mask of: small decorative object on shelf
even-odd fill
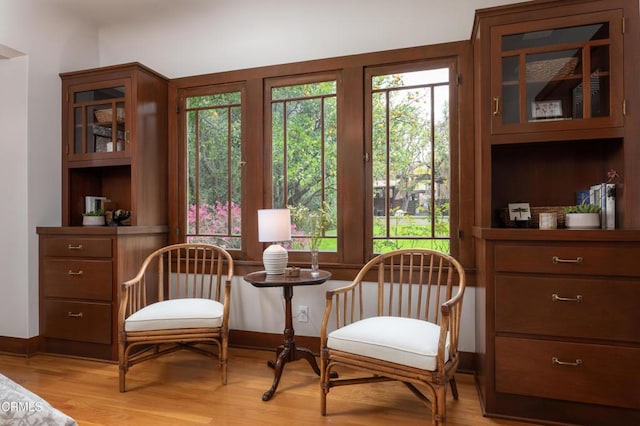
[[[103,210],[94,210],[96,211],[91,211],[83,214],[83,226],[101,226],[105,225],[105,214]]]
[[[131,211],[119,209],[112,212],[112,216],[111,220],[109,224],[111,226],[121,226],[125,225],[125,221],[130,218],[131,214]]]
[[[559,100],[553,100],[549,101],[538,101],[532,102],[532,117],[534,120],[547,119],[555,119],[563,117],[562,102]]]
[[[527,227],[531,218],[531,213],[529,203],[508,203],[509,219],[510,221],[514,221],[518,227]]]
[[[599,207],[599,224],[602,229],[616,229],[616,183],[622,178],[616,170],[612,169],[607,172],[607,181],[592,185],[586,190],[578,191],[581,201],[575,206],[590,205]],[[587,207],[582,208],[587,210]]]
[[[600,216],[601,208],[597,205],[584,203],[579,205],[566,207],[565,210],[565,219],[566,227],[570,229],[595,229],[600,228]]]
[[[539,229],[557,229],[557,213],[553,212],[544,212],[539,214]]]

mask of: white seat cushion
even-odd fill
[[[328,334],[327,346],[332,349],[360,355],[430,371],[435,371],[440,326],[426,321],[408,318],[382,316],[364,319],[338,329]],[[447,338],[445,354],[445,362],[449,357],[449,343]]]
[[[191,298],[185,298],[183,299],[175,299],[154,303],[145,307],[128,317],[125,321],[125,332],[172,329],[212,327],[218,327],[222,326],[223,305],[215,300]]]

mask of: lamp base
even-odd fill
[[[285,269],[287,265],[288,261],[288,251],[281,246],[277,244],[272,244],[265,249],[263,253],[263,262],[265,270],[267,275],[280,275],[285,273]]]

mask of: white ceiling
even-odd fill
[[[45,0],[50,4],[61,8],[67,13],[73,16],[93,22],[99,25],[108,25],[125,22],[132,22],[144,20],[150,16],[158,14],[177,13],[192,5],[207,3],[214,3],[216,0],[97,0]]]

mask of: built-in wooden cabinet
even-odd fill
[[[636,172],[640,151],[640,119],[637,108],[638,80],[639,10],[636,0],[544,0],[478,10],[474,26],[475,190],[476,304],[476,325],[477,377],[485,415],[567,424],[640,424],[640,398],[635,390],[640,386],[633,362],[640,356],[640,335],[636,330],[638,318],[636,305],[640,292],[640,220],[640,173]],[[526,202],[533,208],[570,206],[576,203],[576,192],[607,180],[607,172],[613,168],[621,177],[616,182],[616,230],[546,230],[510,227],[501,216],[509,203]]]
[[[40,349],[47,352],[117,361],[117,312],[120,284],[134,276],[146,256],[168,242],[168,212],[167,79],[137,62],[62,74],[62,227],[37,227],[39,238],[39,279]],[[130,226],[81,226],[86,196],[105,197],[109,200],[105,208],[131,211]]]
[[[45,352],[117,361],[117,314],[120,284],[134,276],[147,255],[167,242],[167,226],[92,226],[88,227],[38,227],[39,241],[39,299],[40,349]]]
[[[82,224],[82,215],[85,211],[85,196],[103,196],[110,200],[109,209],[131,210],[131,225],[166,225],[168,221],[167,170],[168,166],[167,133],[167,98],[168,82],[166,78],[139,63],[133,63],[62,74],[62,226],[76,226]]]
[[[534,21],[491,26],[490,32],[491,68],[491,85],[493,108],[491,115],[491,133],[496,134],[561,130],[601,127],[620,127],[623,122],[623,87],[621,78],[611,78],[623,74],[622,42],[622,9],[604,11]]]

